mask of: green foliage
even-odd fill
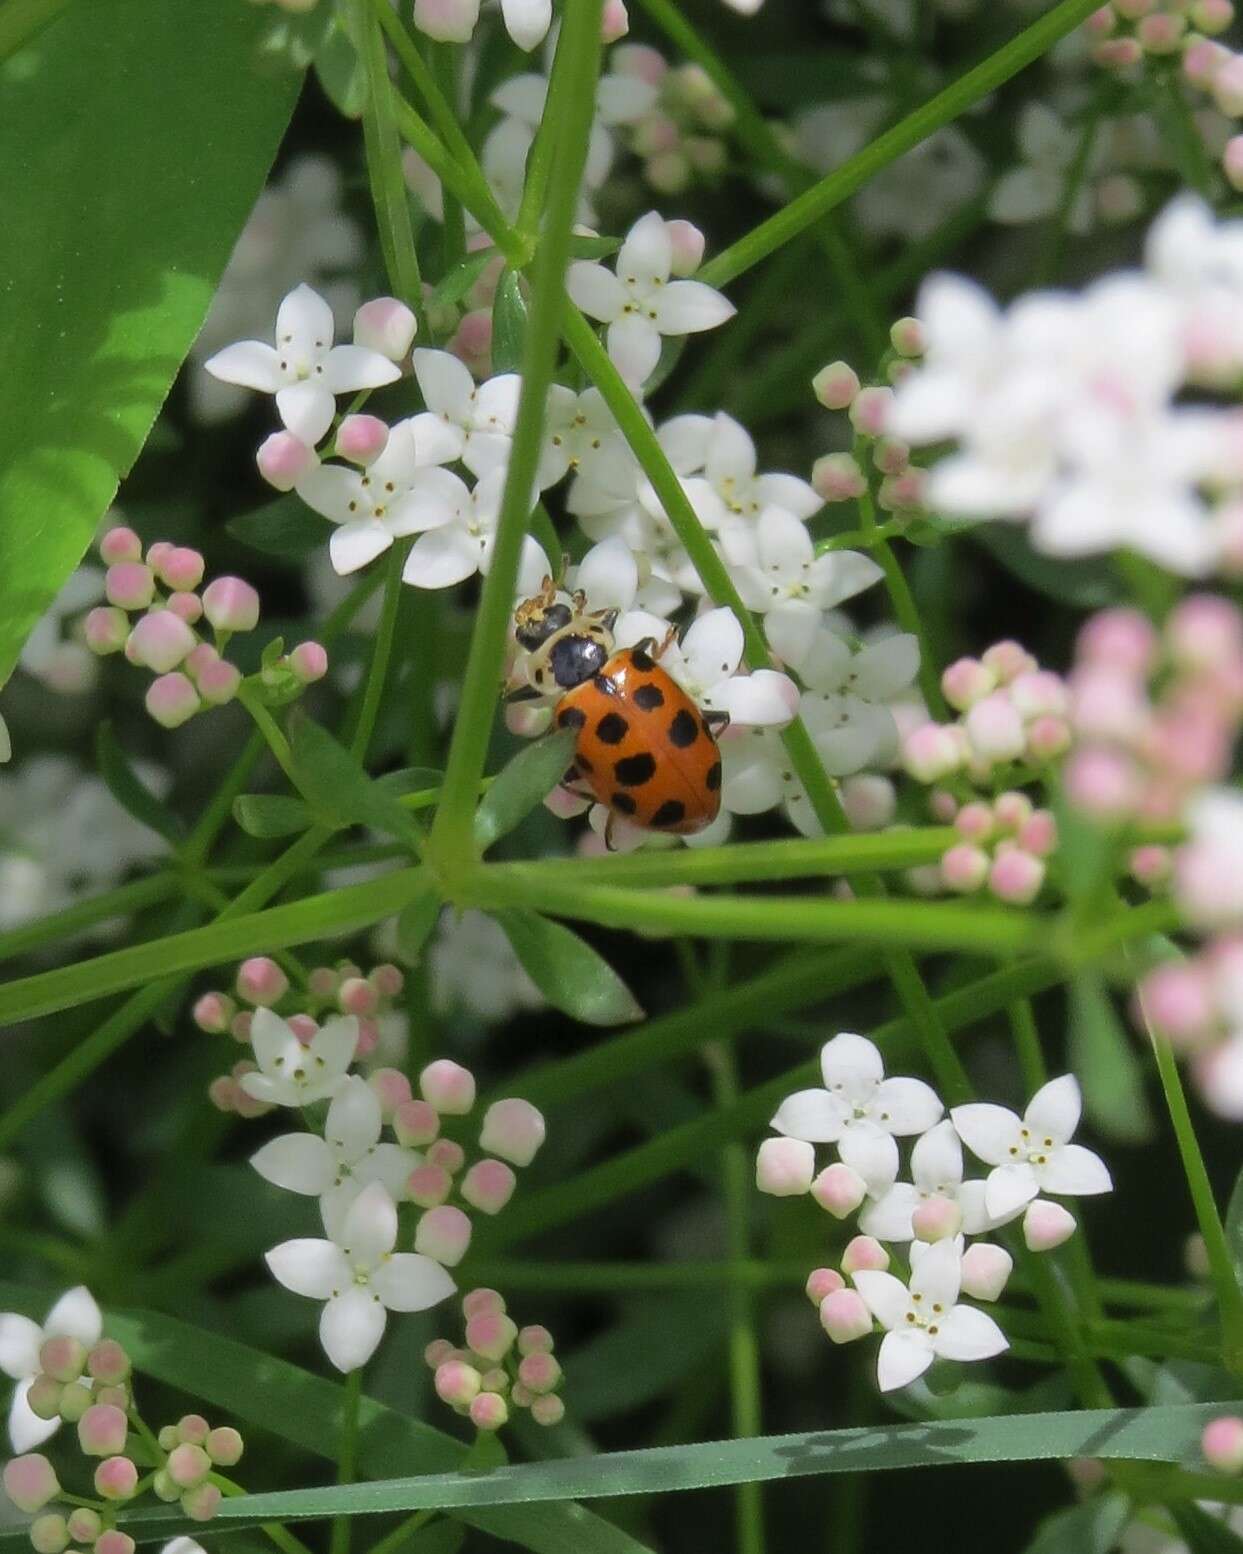
[[[1136,1044],[1120,1018],[1101,976],[1081,972],[1070,983],[1069,1064],[1080,1081],[1087,1118],[1107,1137],[1122,1143],[1137,1144],[1149,1140],[1154,1134],[1154,1120],[1143,1089],[1143,1075]]]
[[[295,493],[289,493],[261,507],[231,519],[226,527],[233,537],[258,552],[290,561],[303,561],[324,548],[331,532],[331,524],[309,508]]]
[[[249,835],[262,839],[278,838],[297,834],[307,829],[313,822],[311,811],[302,800],[281,795],[248,794],[239,796],[233,803],[233,814],[239,826]]]
[[[299,710],[290,718],[292,755],[302,792],[325,815],[330,816],[339,824],[364,824],[407,843],[416,852],[421,849],[422,835],[413,819],[392,794],[368,776],[357,759],[319,725]]]
[[[501,771],[489,787],[476,812],[474,824],[475,841],[481,852],[485,852],[497,841],[515,829],[562,779],[573,757],[575,738],[572,730],[559,730],[522,749]]]
[[[133,818],[163,837],[175,848],[184,840],[184,829],[179,820],[140,777],[117,741],[110,722],[103,722],[97,731],[95,743],[96,764],[100,775],[117,801]]]
[[[586,1024],[596,1026],[618,1025],[642,1018],[643,1011],[628,989],[604,959],[571,930],[530,909],[514,907],[494,912],[524,969],[550,1004]]]
[[[498,284],[493,305],[492,361],[494,369],[498,373],[519,371],[522,363],[528,319],[528,312],[518,275],[508,267],[503,273]]]
[[[1043,1522],[1036,1536],[1028,1546],[1025,1554],[1109,1554],[1130,1514],[1130,1503],[1124,1494],[1111,1493],[1097,1496],[1080,1504],[1055,1513]]]

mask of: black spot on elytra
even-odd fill
[[[582,772],[588,773],[594,770],[593,764],[585,755],[579,754],[576,758],[576,763]]]
[[[612,807],[619,812],[628,815],[633,815],[637,809],[636,799],[624,792],[618,792],[613,795],[611,802]]]
[[[637,669],[646,673],[655,667],[655,661],[644,649],[636,647],[631,652],[631,663]]]
[[[699,736],[699,730],[694,716],[685,709],[680,709],[668,727],[668,737],[675,747],[684,749],[694,744]]]
[[[659,686],[654,684],[647,684],[639,687],[635,690],[633,698],[636,705],[643,711],[652,711],[661,707],[664,703],[664,695]]]
[[[655,775],[656,763],[651,753],[644,752],[618,760],[614,765],[614,773],[618,782],[628,787],[638,787],[648,782]]]
[[[580,707],[563,707],[558,714],[558,723],[563,727],[578,729],[583,727],[588,719],[586,714]]]
[[[629,726],[625,718],[615,712],[610,712],[600,719],[596,726],[595,733],[602,742],[608,745],[617,745],[625,738]]]
[[[650,825],[657,828],[673,826],[682,822],[685,817],[685,806],[680,800],[666,800],[651,817]]]
[[[714,792],[720,789],[722,777],[722,762],[718,759],[709,769],[705,777],[705,784],[708,790]]]

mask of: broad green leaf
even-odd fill
[[[1135,1044],[1121,1021],[1105,983],[1098,974],[1077,973],[1070,985],[1069,1065],[1080,1081],[1087,1118],[1108,1138],[1122,1143],[1139,1144],[1154,1136],[1154,1119],[1144,1091],[1142,1067]]]
[[[621,979],[595,950],[568,928],[526,908],[506,908],[493,913],[506,934],[522,966],[551,1005],[587,1025],[610,1026],[643,1019],[643,1011]]]
[[[0,684],[8,678],[23,640],[79,561],[146,437],[207,311],[212,293],[272,162],[301,83],[296,73],[262,76],[254,58],[266,23],[260,7],[210,0],[109,0],[109,4],[75,4],[60,15],[0,71],[0,480]],[[125,72],[121,98],[118,72],[101,62],[141,62]]]
[[[146,784],[135,770],[116,739],[110,722],[105,721],[98,727],[95,743],[96,763],[101,777],[116,800],[134,819],[163,837],[175,848],[184,838],[184,829],[179,820]]]
[[[1024,1554],[1109,1554],[1130,1514],[1130,1502],[1124,1494],[1111,1493],[1098,1496],[1083,1503],[1057,1512],[1045,1520]]]
[[[442,902],[440,896],[429,883],[428,889],[408,904],[398,916],[396,928],[398,954],[407,965],[414,966],[421,961],[425,944],[434,930],[440,917]]]
[[[527,306],[517,274],[507,268],[503,273],[497,287],[493,304],[492,355],[493,370],[497,373],[518,372],[522,365],[527,323]]]
[[[367,825],[407,843],[418,852],[423,838],[416,822],[393,795],[369,777],[357,759],[320,726],[300,711],[290,718],[290,740],[294,763],[304,792],[318,807],[341,822]]]
[[[0,11],[0,62],[30,41],[40,30],[51,22],[68,4],[70,0],[8,0]]]
[[[499,773],[480,802],[474,825],[475,840],[481,851],[486,852],[496,841],[516,828],[562,779],[573,758],[575,739],[573,731],[561,730],[532,743],[518,753]]]
[[[314,820],[307,805],[300,799],[279,795],[246,794],[238,796],[233,805],[234,817],[241,829],[251,836],[259,838],[276,838],[297,834],[309,828]]]
[[[316,53],[314,63],[315,72],[327,96],[344,116],[351,119],[361,118],[366,102],[366,77],[353,42],[347,33],[340,13],[333,13],[324,39]]]
[[[233,518],[226,526],[232,536],[256,551],[284,559],[301,561],[327,546],[333,525],[308,507],[296,494],[291,492],[261,507]]]
[[[1191,1554],[1243,1554],[1243,1540],[1219,1516],[1211,1514],[1196,1503],[1172,1503],[1168,1510]]]

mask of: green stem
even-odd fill
[[[447,273],[463,260],[466,250],[465,225],[462,205],[447,189],[443,194],[442,236],[443,240],[443,274]],[[457,122],[453,104],[457,94],[459,57],[462,52],[453,45],[432,45],[432,64],[451,116]]]
[[[373,1545],[368,1554],[394,1554],[410,1537],[438,1515],[438,1511],[429,1508],[415,1512],[403,1521],[392,1531]]]
[[[404,540],[392,545],[384,571],[384,599],[361,704],[350,742],[351,752],[361,763],[365,762],[385,690],[392,653],[402,587],[402,569],[413,540]]]
[[[14,928],[0,934],[0,960],[10,959],[30,949],[54,942],[113,917],[125,916],[175,896],[179,888],[177,876],[170,871],[148,876]]]
[[[343,1391],[342,1414],[337,1466],[337,1484],[351,1484],[356,1476],[356,1457],[362,1381],[362,1369],[356,1368],[347,1374]],[[339,1516],[333,1519],[330,1543],[330,1554],[349,1554],[351,1519],[347,1516]]]
[[[1084,123],[1072,162],[1068,169],[1061,199],[1053,221],[1048,243],[1032,277],[1032,288],[1047,286],[1060,269],[1072,217],[1086,177],[1091,153],[1099,131],[1101,114],[1104,106],[1103,99],[1091,109]]]
[[[260,1529],[282,1554],[313,1554],[308,1546],[282,1524],[277,1522],[261,1523]],[[224,1475],[214,1471],[208,1474],[208,1481],[214,1484],[226,1497],[233,1498],[245,1495],[248,1491]]]
[[[304,791],[294,763],[288,740],[268,708],[261,699],[261,694],[254,684],[243,681],[238,693],[238,700],[251,716],[274,758],[290,784],[314,811],[316,807],[311,796]]]
[[[521,396],[490,568],[482,590],[447,764],[444,794],[433,826],[431,846],[441,868],[460,873],[476,857],[472,826],[475,791],[486,761],[522,548],[526,537],[541,449],[546,402],[557,362],[565,280],[594,105],[601,53],[600,26],[602,0],[581,0],[565,14],[553,69],[553,85],[566,76],[565,105],[539,246],[533,265],[532,297],[523,352]]]
[[[206,859],[220,832],[231,817],[233,802],[246,788],[266,746],[263,736],[256,730],[251,735],[196,824],[181,851],[182,862],[191,867],[201,865]]]

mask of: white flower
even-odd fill
[[[682,603],[682,591],[653,568],[643,552],[633,550],[621,537],[611,537],[593,546],[579,565],[570,569],[566,578],[566,588],[584,592],[590,612],[612,608],[621,612],[613,633],[618,646],[630,646],[646,635],[655,637],[658,643],[662,643],[669,629],[668,618]]]
[[[631,228],[616,258],[616,274],[596,262],[574,261],[567,272],[567,290],[573,301],[591,316],[608,324],[608,352],[624,378],[633,386],[639,386],[651,375],[660,355],[662,335],[679,335],[711,329],[731,318],[736,310],[722,295],[700,281],[670,279],[672,268],[672,246],[664,219],[654,211],[640,218]]]
[[[358,1042],[358,1022],[353,1015],[326,1020],[308,1044],[303,1044],[285,1020],[266,1007],[255,1010],[251,1026],[251,1039],[258,1071],[245,1074],[241,1081],[244,1090],[255,1099],[270,1105],[297,1107],[334,1096],[344,1082]]]
[[[1042,102],[1026,104],[1018,120],[1017,139],[1021,162],[998,180],[989,197],[988,210],[992,219],[1005,224],[1022,224],[1049,216],[1059,211],[1066,194],[1070,171],[1077,155],[1081,135],[1061,120],[1055,111]],[[1093,194],[1086,179],[1081,182],[1067,217],[1068,229],[1077,234],[1087,233],[1093,222]]]
[[[934,133],[888,166],[860,190],[853,203],[861,229],[873,237],[893,236],[915,241],[930,236],[947,211],[959,209],[980,193],[988,166],[967,137],[954,125]]]
[[[1203,930],[1236,926],[1243,918],[1243,795],[1229,788],[1212,788],[1194,797],[1186,814],[1191,835],[1175,856],[1174,893],[1179,909],[1188,923]]]
[[[405,583],[425,589],[440,589],[460,582],[480,571],[485,576],[490,568],[507,471],[499,467],[479,480],[473,491],[449,471],[442,471],[435,487],[414,494],[414,515],[417,527],[429,531],[420,534],[408,556],[402,573]],[[519,596],[533,594],[552,569],[540,545],[529,535],[524,538],[516,591]]]
[[[1073,1075],[1064,1075],[1045,1084],[1032,1098],[1022,1119],[1009,1109],[990,1103],[972,1103],[952,1109],[951,1118],[962,1141],[984,1162],[994,1167],[987,1178],[985,1198],[986,1213],[995,1221],[1007,1220],[1041,1192],[1073,1196],[1098,1194],[1112,1190],[1111,1177],[1101,1158],[1085,1147],[1069,1143],[1080,1118],[1081,1104],[1079,1085]]]
[[[301,1238],[284,1242],[265,1255],[269,1267],[277,1281],[294,1293],[325,1302],[320,1322],[320,1340],[331,1363],[345,1373],[366,1364],[384,1335],[388,1311],[408,1312],[424,1310],[452,1295],[456,1284],[442,1266],[423,1254],[394,1252],[398,1228],[397,1209],[381,1182],[366,1185],[351,1205],[334,1239]]]
[[[554,485],[570,470],[588,480],[615,485],[625,480],[634,465],[634,459],[599,391],[594,386],[580,393],[554,383],[550,389],[545,421],[544,442],[538,483],[542,490]]]
[[[1178,307],[1188,367],[1193,380],[1215,386],[1232,385],[1243,363],[1243,222],[1236,220],[1217,221],[1208,205],[1195,195],[1183,194],[1171,202],[1150,229],[1146,246],[1147,269]]]
[[[42,1326],[21,1314],[9,1312],[0,1314],[0,1369],[17,1383],[11,1403],[8,1424],[12,1449],[19,1454],[30,1452],[55,1434],[61,1422],[59,1417],[46,1420],[35,1414],[26,1400],[30,1385],[41,1369],[39,1354],[44,1341],[53,1337],[74,1337],[88,1350],[99,1342],[102,1331],[102,1314],[86,1286],[77,1286],[64,1293],[52,1307]]]
[[[813,1143],[835,1143],[842,1160],[858,1172],[874,1193],[878,1182],[886,1189],[896,1178],[898,1159],[895,1137],[924,1133],[940,1121],[944,1106],[928,1084],[910,1077],[885,1078],[880,1050],[869,1040],[854,1033],[840,1033],[821,1049],[821,1067],[825,1088],[799,1091],[785,1099],[769,1124],[779,1133]]]
[[[379,1181],[395,1201],[403,1196],[407,1181],[421,1157],[395,1143],[381,1142],[382,1122],[379,1100],[366,1080],[357,1075],[346,1078],[334,1095],[328,1111],[323,1137],[308,1132],[284,1135],[268,1142],[251,1157],[251,1164],[265,1180],[285,1190],[321,1198],[326,1223],[331,1223],[341,1204],[352,1202],[360,1187]]]
[[[912,1240],[911,1216],[921,1203],[936,1196],[957,1203],[962,1214],[962,1231],[975,1236],[996,1226],[985,1208],[985,1183],[982,1179],[964,1182],[962,1145],[951,1121],[945,1118],[917,1139],[911,1154],[911,1182],[896,1182],[877,1200],[865,1206],[858,1217],[861,1232],[883,1241],[900,1242]]]
[[[413,369],[428,410],[414,417],[412,427],[424,463],[442,464],[458,459],[479,478],[505,465],[509,457],[521,386],[519,374],[501,374],[477,385],[467,367],[450,352],[420,348],[413,352]]]
[[[104,572],[96,567],[85,564],[72,573],[46,612],[36,624],[22,647],[19,661],[21,668],[50,690],[62,694],[82,694],[94,686],[99,676],[99,660],[78,637],[65,637],[65,626],[78,626],[82,612],[102,599],[104,592]]]
[[[890,764],[897,750],[897,724],[887,704],[908,688],[919,670],[919,641],[911,634],[893,634],[863,646],[857,653],[841,636],[820,627],[804,652],[802,622],[770,613],[765,630],[774,649],[799,673],[807,688],[801,700],[801,712],[827,771],[836,777],[851,774],[870,766]]]
[[[552,9],[551,0],[501,0],[502,15],[509,35],[518,46],[528,52],[541,42],[547,34],[552,20]]]
[[[891,1274],[874,1270],[861,1270],[851,1276],[867,1307],[886,1330],[878,1355],[877,1374],[880,1390],[889,1391],[907,1385],[925,1372],[936,1357],[959,1361],[981,1360],[1000,1354],[1009,1344],[993,1318],[975,1308],[958,1304],[961,1279],[961,1258],[953,1242],[949,1240],[933,1243],[918,1260],[907,1287]]]
[[[314,445],[327,433],[335,413],[335,394],[379,387],[400,378],[400,369],[378,352],[354,345],[333,346],[334,324],[331,308],[314,290],[302,283],[283,299],[277,313],[275,348],[256,340],[243,341],[221,350],[204,364],[207,371],[222,381],[276,395],[277,409],[286,428],[308,445]]]

